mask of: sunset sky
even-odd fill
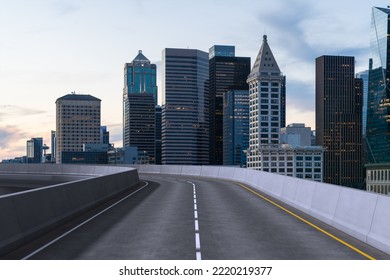
[[[279,65],[287,80],[287,124],[295,122],[305,123],[313,129],[315,121],[314,108],[315,97],[314,64],[315,58],[322,55],[343,55],[356,56],[356,72],[368,69],[371,6],[386,7],[390,1],[352,0],[343,1],[275,0],[199,0],[195,1],[171,0],[114,0],[110,1],[92,0],[0,0],[0,160],[25,155],[26,141],[33,137],[43,137],[46,144],[50,145],[50,131],[55,129],[55,99],[71,92],[90,94],[102,100],[102,124],[107,126],[113,143],[118,147],[122,147],[122,99],[124,63],[131,62],[140,49],[151,62],[157,64],[159,76],[163,48],[191,48],[206,51],[213,45],[236,45],[236,56],[249,56],[254,61],[262,42],[262,35],[267,34],[268,42]],[[159,92],[161,88],[160,75],[158,80]]]

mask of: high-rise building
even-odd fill
[[[51,162],[56,162],[56,131],[52,130],[51,133]]]
[[[155,127],[156,133],[156,138],[155,142],[156,146],[156,159],[155,164],[160,165],[161,165],[161,147],[162,141],[161,143],[162,124],[162,107],[159,105],[157,105],[155,109],[156,117],[156,123]]]
[[[138,54],[131,63],[126,63],[124,67],[124,95],[129,94],[138,94],[142,93],[147,94],[151,94],[153,97],[156,106],[157,100],[156,65],[151,63],[149,59],[144,56],[140,49]]]
[[[42,163],[43,147],[43,138],[39,137],[37,138],[32,138],[29,140],[27,140],[26,150],[27,154],[27,163]]]
[[[168,48],[163,50],[162,73],[162,164],[174,164],[203,165],[209,163],[209,107],[208,84],[209,68],[208,53],[199,50],[191,49],[178,49]]]
[[[229,90],[223,94],[223,165],[237,165],[242,167],[246,167],[246,151],[249,145],[249,90]]]
[[[261,169],[261,159],[259,156],[259,151],[264,145],[267,150],[269,145],[276,145],[280,144],[280,128],[285,127],[285,113],[286,109],[285,100],[285,88],[286,78],[280,70],[268,43],[266,35],[264,35],[262,44],[253,67],[247,79],[249,86],[250,105],[249,109],[250,115],[250,134],[247,164],[249,168]]]
[[[363,92],[362,111],[362,133],[364,137],[366,133],[367,121],[367,111],[368,91],[368,83],[369,85],[368,76],[368,70],[366,70],[356,74],[356,78],[362,79],[363,83]]]
[[[109,131],[107,130],[107,126],[101,126],[100,131],[100,143],[103,144],[109,144]]]
[[[362,100],[363,84],[362,79],[355,79],[355,61],[354,57],[346,56],[321,56],[316,59],[316,127],[317,145],[324,146],[324,182],[345,186],[361,188],[363,183],[362,146]]]
[[[149,157],[148,162],[155,163],[156,151],[155,137],[156,123],[155,107],[157,103],[156,64],[151,64],[149,60],[140,51],[131,63],[126,63],[124,69],[125,82],[123,94],[123,147],[135,147]]]
[[[250,71],[250,57],[235,57],[235,46],[228,46],[214,45],[209,50],[209,94],[210,98],[209,102],[210,106],[210,124],[209,128],[210,134],[210,164],[217,165],[223,165],[223,105],[223,94],[229,90],[248,90],[248,85],[246,81]]]
[[[390,57],[389,53],[390,49],[390,28],[389,24],[390,18],[390,9],[373,7],[371,19],[371,32],[370,39],[371,57],[369,67],[368,99],[367,104],[367,118],[366,139],[368,158],[368,163],[390,163],[390,74]]]
[[[83,144],[100,144],[101,109],[101,100],[90,95],[82,94],[73,94],[68,94],[56,100],[56,163],[63,163],[62,158],[64,152],[74,152],[83,151]]]

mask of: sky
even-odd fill
[[[110,132],[110,141],[117,147],[122,147],[122,103],[124,64],[132,61],[140,50],[153,63],[157,64],[159,93],[161,94],[161,71],[162,49],[167,48],[188,48],[206,51],[213,45],[235,45],[237,56],[250,57],[253,66],[265,33],[277,62],[287,81],[286,88],[287,104],[286,123],[303,123],[315,130],[315,58],[324,55],[343,55],[354,56],[356,61],[355,70],[359,72],[368,69],[371,10],[373,6],[388,7],[390,1],[352,0],[330,0],[324,1],[302,0],[186,0],[107,0],[0,0],[0,160],[26,155],[26,140],[35,137],[43,137],[46,144],[50,146],[50,131],[55,129],[55,101],[60,97],[73,92],[92,95],[102,100],[102,111],[101,124],[106,126]]]

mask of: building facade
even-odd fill
[[[51,162],[55,163],[56,161],[56,157],[55,159],[56,155],[56,131],[52,130],[51,131],[51,141],[50,139],[51,143]]]
[[[294,146],[299,146],[303,147],[308,146],[312,146],[312,132],[310,127],[306,127],[305,124],[301,123],[293,123],[293,124],[286,125],[288,126],[280,129],[280,138],[281,144],[288,144]]]
[[[72,93],[57,99],[56,104],[56,163],[61,164],[63,152],[83,152],[83,144],[100,144],[101,109],[101,100],[90,95],[82,94],[74,94]]]
[[[363,188],[363,182],[362,125],[362,102],[363,84],[362,79],[355,79],[355,61],[354,57],[346,56],[321,56],[316,59],[316,133],[317,145],[324,146],[324,182],[344,186],[359,188]]]
[[[389,86],[390,80],[390,58],[389,54],[390,48],[390,38],[388,35],[390,32],[389,26],[390,16],[390,9],[373,7],[371,19],[371,33],[370,38],[371,58],[369,66],[369,79],[368,90],[367,113],[366,143],[367,145],[368,163],[390,163],[390,90]]]
[[[235,165],[243,167],[246,167],[246,152],[249,146],[249,90],[229,90],[223,94],[223,165]]]
[[[208,53],[193,49],[176,49],[168,48],[163,50],[162,73],[162,164],[199,165],[204,165],[209,163],[209,107],[208,84],[209,68]]]
[[[157,103],[156,64],[151,64],[149,60],[140,51],[131,63],[126,63],[124,69],[124,80],[125,82],[123,94],[123,147],[134,147],[148,155],[150,163],[155,163],[156,151],[155,137],[156,131],[156,122],[155,107]]]
[[[43,147],[43,138],[39,137],[37,138],[32,138],[29,140],[27,140],[26,149],[27,159],[27,163],[42,163]]]
[[[262,44],[253,67],[247,79],[249,86],[249,102],[250,134],[248,155],[247,162],[247,167],[257,169],[261,160],[259,153],[261,148],[268,145],[275,145],[280,144],[280,128],[285,127],[285,110],[286,112],[285,101],[286,96],[285,89],[286,78],[281,72],[269,46],[266,35],[264,35]]]
[[[145,151],[149,158],[149,163],[155,163],[156,149],[155,139],[156,127],[156,121],[154,100],[152,95],[148,94],[128,94],[124,101],[124,115],[126,116],[124,120],[124,147],[137,147],[141,151]]]
[[[156,157],[155,164],[160,165],[161,165],[161,145],[162,121],[162,107],[159,105],[157,105],[155,109],[156,117],[156,124],[155,128],[156,132],[156,137],[155,142],[156,148]]]
[[[365,165],[366,171],[366,190],[370,192],[380,193],[381,194],[390,195],[390,164],[388,163],[379,163],[377,164],[369,164]]]
[[[215,45],[209,49],[209,85],[210,107],[209,111],[210,115],[210,123],[209,127],[210,135],[210,164],[217,165],[222,165],[224,152],[223,151],[223,97],[224,93],[230,90],[248,90],[248,84],[245,82],[250,71],[250,57],[235,57],[235,46],[227,46]]]
[[[306,147],[296,147],[286,144],[281,145],[262,145],[259,150],[258,155],[259,159],[256,165],[253,169],[269,172],[276,173],[283,175],[299,178],[322,182],[323,174],[323,148],[318,146]]]

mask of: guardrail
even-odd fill
[[[0,173],[5,174],[9,173],[16,174],[21,174],[25,177],[29,174],[39,175],[56,174],[67,175],[74,179],[76,175],[88,176],[88,178],[63,183],[0,196],[0,256],[5,254],[61,224],[69,220],[80,213],[89,209],[134,186],[139,182],[138,173],[136,169],[127,167],[105,166],[74,165],[26,164],[17,164],[13,165],[3,164],[0,167]]]
[[[345,187],[295,178],[271,173],[241,168],[210,166],[138,165],[133,165],[141,173],[170,174],[175,175],[195,176],[226,179],[244,183],[284,202],[328,224],[345,232],[354,237],[387,253],[390,253],[390,197],[388,196]]]

